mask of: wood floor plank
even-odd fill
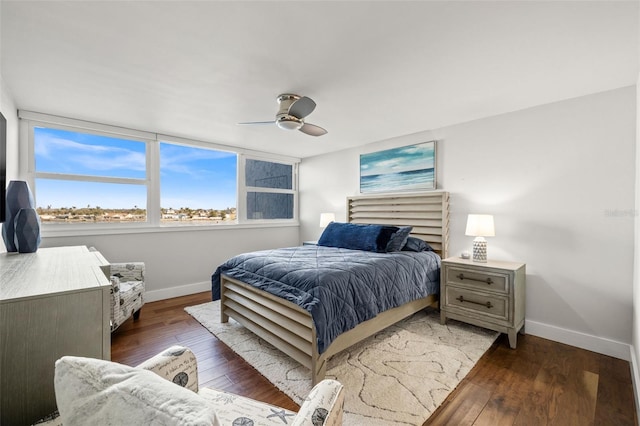
[[[600,371],[596,410],[594,418],[594,424],[599,425],[616,425],[625,426],[637,425],[635,411],[631,412],[627,408],[634,405],[633,393],[629,389],[629,383],[631,383],[631,370],[629,364],[622,360],[606,356],[600,356]],[[601,401],[608,401],[608,404],[602,404]]]
[[[637,424],[635,404],[629,363],[624,361],[536,337],[531,335],[519,336],[517,349],[510,349],[505,335],[501,335],[458,386],[424,425],[535,425],[569,425],[623,426]],[[145,304],[139,320],[129,319],[112,334],[112,360],[129,365],[136,365],[172,345],[179,344],[191,348],[198,361],[200,386],[213,387],[296,411],[299,406],[184,311],[184,307],[204,303],[211,300],[209,291]]]
[[[553,376],[549,377],[549,371],[539,366],[536,371],[536,377],[529,383],[528,404],[523,406],[516,421],[517,425],[545,425],[549,423],[554,414],[549,412],[552,408],[550,402],[553,398],[551,393],[554,391],[553,382]]]
[[[442,425],[461,426],[474,425],[475,421],[483,410],[492,393],[483,388],[472,383],[469,383],[457,393],[458,397],[448,401],[439,408],[425,423],[425,425]]]
[[[556,381],[551,393],[552,397],[551,406],[553,407],[550,411],[552,415],[549,423],[555,425],[568,425],[572,424],[593,425],[594,423],[595,403],[596,405],[595,397],[597,393],[598,376],[590,372],[583,371],[581,375],[572,375],[564,377],[565,381]]]
[[[501,381],[499,385],[495,387],[487,403],[474,424],[484,426],[492,426],[513,425],[526,399],[528,387],[522,383],[520,375],[511,370],[502,370],[500,375]]]

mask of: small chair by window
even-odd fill
[[[139,318],[141,309],[144,304],[145,282],[145,264],[142,262],[128,262],[126,263],[114,263],[110,264],[110,271],[109,275],[111,282],[111,332],[115,330],[132,315],[135,321]]]
[[[135,321],[139,318],[141,309],[144,304],[145,282],[145,264],[142,262],[124,262],[120,263],[110,263],[101,267],[106,276],[110,279],[111,284],[110,321],[111,332],[115,331],[122,323],[132,316]],[[89,251],[95,252],[99,251],[94,247],[89,247]]]

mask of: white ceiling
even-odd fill
[[[18,108],[299,157],[314,155],[597,92],[635,84],[638,76],[638,1],[563,2],[513,1],[484,2],[386,1],[267,2],[175,1],[1,1],[0,6],[1,74]],[[241,127],[236,122],[272,120],[277,110],[276,95],[291,92],[312,97],[319,105],[306,121],[325,127],[330,133],[318,138],[269,126]]]

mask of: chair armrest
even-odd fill
[[[145,266],[144,262],[128,262],[124,263],[110,263],[110,275],[115,276],[119,278],[121,282],[130,281],[144,281],[145,275]]]
[[[149,370],[170,381],[197,393],[198,387],[197,360],[195,356],[191,350],[182,346],[174,345],[142,363],[136,367]]]
[[[111,314],[113,319],[114,312],[113,311],[119,307],[121,303],[120,292],[120,281],[118,277],[114,276],[110,276],[109,278],[111,286],[110,297],[111,295],[111,307],[112,311]]]
[[[320,382],[312,389],[302,405],[297,415],[292,422],[292,426],[315,426],[319,425],[326,426],[333,426],[342,425],[344,397],[343,385],[336,380],[325,379]]]

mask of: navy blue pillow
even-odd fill
[[[378,252],[385,252],[388,244],[392,236],[398,229],[398,227],[378,225],[331,222],[324,230],[317,244],[320,246],[337,247],[355,250],[360,250]]]
[[[392,252],[399,251],[403,248],[406,243],[410,233],[414,227],[411,226],[403,226],[398,228],[398,230],[392,235],[390,240],[386,248],[386,252]]]
[[[432,247],[427,243],[423,240],[418,238],[412,237],[408,237],[405,245],[402,249],[402,251],[411,251],[415,252],[428,251],[434,251]]]

